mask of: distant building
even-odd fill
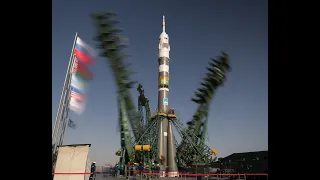
[[[234,153],[224,158],[220,158],[218,162],[213,163],[213,167],[219,168],[228,172],[229,173],[233,172],[238,173],[236,172],[245,173],[267,173],[268,171],[268,151],[255,151],[257,152],[252,152]]]

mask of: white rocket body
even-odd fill
[[[158,112],[168,114],[169,106],[169,63],[170,59],[169,54],[170,50],[169,37],[165,30],[165,20],[163,15],[163,31],[160,35],[159,40],[159,47],[158,58],[159,66],[158,99]],[[167,117],[162,117],[158,119],[162,122],[160,122],[159,144],[158,149],[160,158],[163,158],[160,168],[160,176],[164,178],[166,171],[168,177],[178,177],[178,170],[176,160],[176,153],[174,143],[174,139],[171,122]]]

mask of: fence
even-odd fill
[[[247,174],[243,173],[243,174],[238,173],[230,174],[215,173],[207,174],[193,174],[186,172],[179,172],[179,175],[176,177],[172,177],[169,179],[184,180],[188,180],[192,179],[203,180],[215,179],[220,180],[236,180],[240,179],[249,180],[267,180],[268,178],[268,174],[262,173],[253,173]],[[160,178],[164,175],[163,173],[146,171],[132,171],[131,177],[139,177],[141,180],[146,178],[149,179],[156,179]],[[165,175],[167,176],[168,174],[167,172]]]
[[[239,179],[250,180],[267,180],[268,178],[268,174],[266,173],[237,173],[215,172],[210,172],[206,169],[207,170],[201,170],[197,171],[197,169],[194,171],[180,171],[178,176],[170,179],[183,180],[187,179],[189,180],[193,179],[202,180],[216,179],[221,180],[235,180]],[[159,173],[159,171],[153,170],[136,170],[132,167],[126,166],[125,171],[124,177],[127,179],[141,179],[141,180],[146,178],[149,179],[156,179],[160,178],[163,179],[163,176],[168,176],[168,173],[164,174],[163,173]],[[119,177],[121,177],[114,172],[115,171],[110,171],[109,175]],[[108,176],[103,175],[106,177]],[[108,173],[103,173],[106,174]]]
[[[268,178],[268,174],[266,173],[231,173],[221,172],[211,173],[207,171],[203,171],[199,170],[201,171],[180,171],[178,177],[171,177],[168,179],[175,180],[241,180],[267,180]],[[134,168],[130,167],[127,166],[124,176],[120,176],[115,173],[112,168],[97,166],[96,169],[96,175],[94,180],[104,180],[109,179],[110,175],[111,176],[123,179],[123,178],[133,180],[133,179],[137,180],[154,179],[159,179],[163,180],[168,178],[166,176],[164,179],[162,172],[160,175],[159,171],[143,170],[145,171],[138,170],[134,170]],[[166,172],[165,176],[169,175]],[[67,173],[70,174],[74,174],[72,173]]]

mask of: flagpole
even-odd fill
[[[73,74],[69,74],[68,79],[67,86],[65,90],[66,90],[66,92],[63,106],[64,108],[62,113],[61,114],[61,118],[60,118],[62,122],[63,127],[61,127],[61,131],[60,136],[61,136],[59,141],[59,145],[63,144],[64,136],[65,133],[67,128],[69,119],[68,116],[70,109],[69,110],[70,102],[70,97],[71,99],[70,91],[70,87],[72,79]],[[72,60],[71,67],[74,67],[75,60],[75,56],[73,54],[72,56]]]
[[[61,95],[56,116],[55,122],[52,133],[52,139],[54,138],[56,127],[59,115],[60,113],[61,115],[61,108],[60,110],[62,102],[64,103],[66,101],[62,100],[65,99],[65,88],[67,84],[68,75],[70,74],[70,70],[72,69],[71,67],[73,60],[74,49],[76,41],[78,36],[77,32],[76,32],[73,45],[72,47],[72,51],[70,57],[68,66],[64,82],[64,84]],[[62,108],[64,108],[63,106]]]
[[[57,125],[56,134],[54,135],[55,139],[55,145],[57,146],[62,145],[63,141],[63,137],[66,129],[67,123],[67,118],[69,110],[70,92],[70,88],[71,80],[73,75],[72,71],[74,66],[75,58],[74,54],[73,56],[72,54],[72,60],[70,66],[70,71],[68,75],[67,76],[67,82],[64,89],[63,96],[63,101],[61,104],[61,110],[59,115],[57,119],[58,123]]]

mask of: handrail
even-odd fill
[[[202,174],[190,174],[182,172],[179,172],[179,176],[268,176],[268,173],[245,173],[233,174],[227,173],[229,174],[210,173]],[[146,175],[161,175],[159,174],[163,175],[163,173],[158,172],[154,172],[147,170],[130,170],[133,172],[140,172]],[[164,173],[167,174],[169,173]]]
[[[90,172],[56,172],[51,174],[67,174],[65,175],[72,174],[94,174]]]

